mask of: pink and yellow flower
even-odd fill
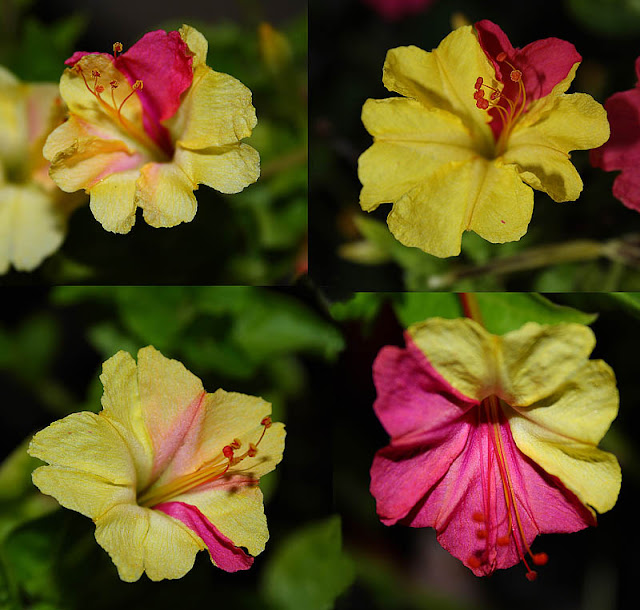
[[[591,161],[594,166],[599,167],[606,171],[622,170],[615,180],[613,186],[613,195],[629,208],[640,212],[640,175],[638,168],[640,161],[640,57],[636,60],[635,67],[637,78],[636,86],[632,89],[614,94],[605,102],[605,106],[611,127],[611,138],[601,147],[591,152]]]
[[[33,482],[42,492],[57,499],[61,505],[91,518],[96,523],[95,540],[109,553],[123,581],[137,581],[144,571],[151,580],[180,578],[192,568],[197,552],[206,548],[214,565],[231,572],[248,569],[266,544],[268,533],[258,479],[275,467],[282,457],[285,433],[283,424],[270,422],[271,405],[260,398],[221,390],[207,394],[200,381],[178,361],[168,359],[151,346],[139,350],[137,364],[128,353],[121,351],[104,363],[101,378],[104,388],[101,413],[81,412],[70,415],[34,435],[28,452],[49,464],[33,471]]]
[[[0,273],[6,273],[11,265],[21,271],[30,271],[60,247],[66,233],[67,218],[79,201],[77,196],[71,196],[60,191],[48,176],[49,163],[42,156],[42,146],[49,133],[63,121],[64,108],[59,97],[57,86],[49,83],[22,83],[6,69],[0,67]]]
[[[148,33],[123,54],[121,43],[114,43],[113,54],[76,52],[66,63],[70,66],[60,80],[60,92],[69,109],[69,119],[50,135],[44,149],[45,157],[51,161],[51,176],[61,189],[70,192],[83,189],[91,195],[90,207],[96,219],[109,231],[126,234],[134,224],[137,206],[142,208],[145,221],[153,227],[170,227],[193,220],[198,204],[193,192],[202,183],[224,193],[236,193],[257,180],[259,173],[259,155],[253,148],[240,141],[250,135],[257,122],[249,89],[231,76],[214,71],[205,64],[208,44],[200,32],[185,24],[179,31],[166,32],[161,30]]]
[[[521,49],[514,48],[498,26],[487,20],[454,30],[430,53],[413,46],[390,49],[384,65],[383,84],[402,97],[366,101],[362,113],[363,123],[375,141],[359,158],[359,177],[363,185],[359,204],[368,212],[387,202],[394,204],[386,222],[397,240],[442,258],[460,254],[462,233],[473,231],[494,244],[517,240],[525,234],[533,211],[533,188],[547,193],[555,201],[577,200],[583,184],[570,159],[569,151],[597,147],[608,139],[609,129],[604,109],[586,93],[566,94],[582,58],[570,43],[551,38],[534,42]]]
[[[531,546],[538,533],[574,532],[596,523],[596,513],[610,510],[616,501],[622,480],[616,457],[596,447],[618,412],[618,396],[613,372],[602,360],[588,360],[596,341],[590,328],[576,324],[540,325],[532,322],[502,336],[492,335],[473,320],[432,318],[407,329],[406,348],[383,347],[374,364],[374,379],[378,394],[374,409],[392,442],[376,454],[371,471],[371,491],[376,500],[378,515],[385,525],[400,523],[415,527],[434,527],[440,544],[480,577],[524,561],[530,581],[537,576],[531,565],[544,565],[549,557],[543,552],[533,552]]]

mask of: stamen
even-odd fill
[[[483,79],[480,75],[480,77],[478,77],[474,86],[475,89],[478,90],[482,87],[483,83]]]
[[[123,49],[123,45],[119,42],[115,42],[113,45],[113,53],[114,59],[116,58],[118,53],[121,53]]]
[[[516,546],[517,551],[527,570],[526,575],[527,579],[533,582],[537,577],[537,573],[529,567],[525,554],[529,555],[534,565],[539,566],[545,565],[548,561],[548,555],[543,552],[533,554],[528,544],[526,538],[518,508],[518,502],[509,471],[508,462],[502,437],[499,399],[495,396],[491,396],[481,402],[481,408],[486,417],[485,421],[491,425],[493,433],[489,435],[491,447],[488,457],[492,455],[496,458],[504,495],[507,517],[506,532],[496,536],[495,543],[498,547],[507,547],[513,542]],[[489,544],[491,527],[500,527],[487,522],[486,515],[492,514],[486,507],[484,514],[477,510],[471,514],[472,520],[483,525],[476,532],[477,538]],[[481,566],[483,557],[488,557],[489,547],[482,552],[475,555]],[[491,476],[486,481],[487,489],[484,505],[491,494],[490,484]],[[489,474],[493,467],[490,459],[486,470]],[[481,479],[485,481],[484,471]]]
[[[499,62],[503,62],[506,58],[506,54],[505,52],[501,52],[496,56],[496,60]]]
[[[510,79],[514,82],[519,82],[522,76],[522,72],[517,69],[515,69],[510,72]]]
[[[247,457],[254,458],[258,452],[258,446],[264,437],[266,431],[272,424],[271,417],[266,417],[260,422],[263,427],[261,436],[256,443],[249,442],[247,451],[243,454],[239,455],[234,454],[242,445],[241,441],[235,437],[230,444],[224,446],[220,454],[204,464],[197,470],[151,490],[144,491],[138,498],[138,505],[152,507],[158,504],[172,499],[201,485],[213,482],[227,474],[229,470]]]

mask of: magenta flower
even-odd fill
[[[623,170],[614,181],[612,194],[626,206],[640,212],[640,174],[637,169],[640,162],[640,56],[636,61],[635,67],[638,80],[635,88],[613,94],[604,104],[611,127],[611,137],[604,145],[590,152],[591,162],[595,167],[599,167],[606,171]]]
[[[377,452],[371,470],[371,493],[376,498],[378,515],[383,523],[436,528],[439,543],[480,577],[523,561],[530,581],[537,576],[530,564],[544,565],[548,558],[544,552],[532,552],[531,545],[539,533],[575,532],[596,523],[596,512],[608,511],[615,504],[620,485],[620,469],[615,457],[596,447],[617,412],[617,392],[612,371],[603,361],[587,359],[596,342],[590,329],[577,323],[547,326],[531,323],[500,337],[492,335],[470,319],[447,320],[434,318],[413,326],[406,332],[406,348],[383,347],[374,364],[374,379],[378,394],[374,410],[391,438],[391,444]]]
[[[420,13],[424,9],[425,9],[435,1],[433,0],[364,0],[364,2],[372,8],[379,14],[386,19],[392,20],[396,20],[406,16]]]

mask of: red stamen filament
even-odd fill
[[[512,538],[516,546],[517,551],[527,570],[526,577],[532,582],[538,575],[529,565],[525,555],[529,555],[534,565],[540,566],[547,564],[548,558],[546,553],[533,553],[527,543],[517,505],[517,501],[510,474],[500,431],[499,414],[500,405],[496,396],[490,396],[481,403],[488,420],[492,424],[493,432],[490,438],[493,451],[489,452],[488,461],[489,473],[491,468],[491,454],[496,456],[508,518],[506,535],[497,536],[496,541],[497,546],[508,546]],[[489,541],[488,520],[485,516],[489,514],[487,501],[491,494],[490,484],[492,476],[489,476],[487,483],[487,498],[485,498],[485,515],[477,511],[472,514],[472,520],[483,525],[476,533],[479,539]],[[478,568],[482,564],[482,559],[474,555],[468,560],[469,566]]]
[[[496,149],[497,153],[501,154],[511,133],[516,122],[524,112],[527,104],[525,88],[522,79],[522,72],[510,63],[506,58],[506,54],[502,52],[497,55],[496,60],[501,63],[504,63],[512,69],[509,75],[511,82],[518,82],[518,92],[516,98],[512,100],[496,89],[484,83],[482,77],[478,77],[474,86],[475,90],[474,97],[477,107],[484,110],[496,109],[499,115],[503,125],[497,144]],[[479,95],[482,87],[493,91],[488,102],[484,96]],[[509,108],[502,107],[500,103],[503,99]]]
[[[241,448],[241,441],[235,437],[229,445],[224,446],[220,454],[202,465],[198,470],[178,478],[171,482],[153,489],[148,490],[138,497],[138,506],[152,507],[163,502],[168,501],[201,485],[210,483],[223,477],[229,470],[248,457],[255,457],[258,452],[258,446],[264,437],[267,428],[271,427],[271,418],[264,418],[261,423],[263,427],[262,434],[256,443],[250,443],[246,452],[240,455],[234,453]]]

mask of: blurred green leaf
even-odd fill
[[[519,328],[527,322],[534,321],[543,324],[554,324],[571,322],[590,325],[596,318],[597,314],[588,314],[572,308],[555,304],[544,297],[531,293],[475,293],[482,318],[482,322],[489,332],[500,334]],[[430,317],[457,318],[464,315],[458,294],[449,293],[406,293],[401,301],[395,305],[399,320],[406,327]]]
[[[343,347],[343,339],[338,330],[330,323],[322,319],[295,299],[279,294],[265,292],[260,299],[253,300],[251,308],[247,310],[236,321],[232,334],[235,343],[245,351],[255,362],[261,362],[275,355],[299,351],[317,353],[328,359],[334,358]]]
[[[567,0],[567,5],[573,16],[585,26],[596,32],[612,36],[634,35],[640,32],[640,2],[636,0]]]
[[[324,521],[301,528],[293,533],[278,546],[265,570],[263,584],[264,595],[274,608],[285,610],[316,610],[331,609],[337,597],[351,585],[355,574],[353,562],[342,550],[341,522],[339,517],[335,516]]]

